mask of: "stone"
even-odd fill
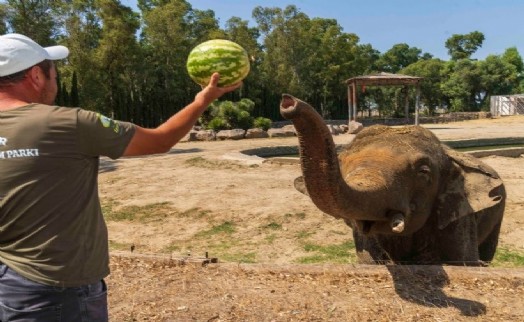
[[[328,124],[327,127],[331,134],[333,135],[337,135],[343,133],[343,132],[338,125],[334,125]]]
[[[197,131],[192,130],[186,134],[180,141],[181,142],[189,142],[196,141],[197,139]]]
[[[267,138],[269,137],[268,133],[261,128],[253,128],[247,130],[245,136],[246,139],[261,138]]]
[[[216,139],[221,140],[236,140],[243,139],[246,131],[242,129],[233,129],[229,130],[223,130],[219,131],[216,135]]]
[[[347,133],[350,134],[356,134],[360,132],[363,128],[363,124],[355,121],[350,121],[348,124],[348,129]]]
[[[295,136],[295,132],[293,131],[294,132],[287,131],[281,128],[271,128],[273,129],[269,129],[267,133],[268,133],[269,137],[273,138],[274,137],[286,137]]]
[[[294,134],[289,136],[293,136],[296,135],[296,130],[294,126],[295,125],[289,124],[291,125],[286,125],[282,127],[282,130],[287,133],[291,133]]]
[[[216,132],[212,130],[201,130],[196,132],[196,140],[199,141],[212,141],[216,140]]]

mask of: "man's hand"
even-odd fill
[[[206,105],[206,106],[210,104],[215,100],[227,93],[235,90],[241,87],[242,82],[225,87],[219,87],[218,83],[220,75],[218,73],[214,73],[211,77],[209,84],[205,87],[197,94],[195,98],[195,102],[199,104]]]

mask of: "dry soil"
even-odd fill
[[[179,143],[169,154],[116,160],[102,159],[99,178],[100,192],[108,220],[112,274],[108,277],[110,313],[112,321],[524,321],[524,269],[508,267],[473,268],[429,266],[364,266],[351,263],[351,253],[346,263],[298,264],[311,255],[311,246],[322,247],[339,246],[351,241],[351,232],[345,224],[320,212],[308,198],[293,189],[293,181],[300,173],[299,165],[272,163],[242,156],[239,151],[256,147],[297,145],[296,137],[247,140]],[[515,251],[524,251],[524,158],[490,156],[482,159],[497,170],[505,182],[508,193],[508,201],[500,239],[500,246]],[[425,125],[443,140],[503,137],[524,137],[524,116],[515,116],[453,123]],[[352,140],[352,134],[334,136],[336,143],[343,144]],[[218,263],[204,264],[206,251],[209,258],[217,259]]]

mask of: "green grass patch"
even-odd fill
[[[163,249],[163,252],[169,253],[180,252],[182,251],[182,249],[179,245],[175,244],[171,244]]]
[[[230,235],[234,233],[235,231],[235,224],[229,221],[227,221],[219,225],[215,226],[214,226],[210,229],[196,234],[195,237],[199,238],[203,238],[210,237],[215,235],[222,234]]]
[[[257,253],[250,250],[256,247],[255,245],[246,247],[249,242],[241,241],[227,237],[225,237],[221,240],[217,239],[215,235],[213,238],[205,241],[205,245],[201,244],[199,245],[194,244],[186,247],[191,248],[197,248],[202,249],[206,252],[208,252],[209,257],[216,257],[219,261],[224,262],[254,263],[256,262]],[[221,226],[221,227],[225,227],[229,225]],[[248,251],[245,251],[247,247]]]
[[[116,242],[112,240],[109,240],[109,249],[112,250],[124,250],[129,251],[131,248],[131,244],[127,243],[122,243]]]
[[[104,216],[107,221],[130,221],[149,222],[163,219],[173,212],[170,202],[155,203],[142,206],[130,206],[120,207],[115,201],[110,201],[102,203],[102,209]]]
[[[298,233],[294,236],[298,239],[305,239],[310,237],[314,235],[315,233],[311,231],[301,230],[303,231],[296,232]]]
[[[183,218],[189,218],[200,219],[205,217],[209,215],[212,212],[209,210],[204,210],[200,208],[196,207],[198,208],[192,208],[178,214],[177,216]]]
[[[200,240],[198,241],[194,238],[190,240],[177,241],[164,248],[163,248],[162,252],[167,253],[176,253],[182,256],[186,256],[189,250],[194,256],[203,256],[207,251],[210,257],[216,257],[220,258],[226,255],[230,257],[234,255],[229,254],[233,252],[236,247],[239,246],[239,242],[235,240],[228,238],[224,238],[224,240],[219,240],[215,237],[208,240]]]
[[[275,222],[272,222],[268,224],[263,228],[274,230],[280,230],[282,229],[282,225]]]
[[[524,267],[524,252],[520,251],[512,250],[508,248],[504,247],[499,247],[496,252],[494,258],[492,262],[492,266],[499,267]]]
[[[218,257],[220,261],[226,262],[245,263],[256,263],[256,253],[252,252],[251,252],[246,253],[225,254],[222,254]]]
[[[185,164],[192,167],[197,167],[201,168],[221,170],[228,169],[251,168],[258,167],[258,165],[246,165],[233,162],[229,161],[215,160],[209,160],[202,157],[196,157],[185,160]]]
[[[304,250],[309,253],[312,255],[302,257],[297,259],[296,262],[304,264],[329,263],[352,263],[356,261],[355,248],[353,241],[348,241],[341,244],[335,245],[321,245],[310,243],[306,243],[304,246]]]

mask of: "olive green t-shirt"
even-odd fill
[[[77,108],[69,108],[36,104],[31,104],[16,109],[0,112],[0,261],[24,277],[43,284],[69,287],[95,283],[109,274],[109,264],[107,229],[103,218],[98,195],[97,179],[100,155],[115,159],[122,156],[134,133],[136,127],[130,123],[114,121],[97,113]]]

